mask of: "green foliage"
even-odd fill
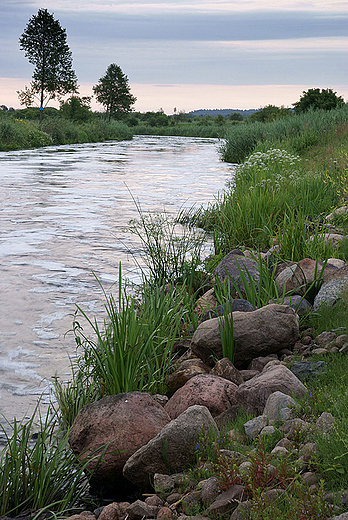
[[[67,101],[61,103],[60,110],[61,114],[66,118],[76,122],[84,122],[88,121],[92,118],[92,114],[90,109],[91,97],[83,97],[81,98],[75,95],[70,97]]]
[[[39,9],[38,13],[32,16],[19,40],[21,50],[23,50],[30,63],[34,65],[33,80],[28,88],[27,85],[24,90],[18,93],[21,104],[31,106],[37,96],[41,108],[52,99],[59,98],[64,95],[73,92],[77,92],[77,78],[72,67],[72,54],[67,44],[66,30],[62,28],[59,21],[54,19],[54,16],[45,9]]]
[[[321,89],[317,88],[315,89],[310,89],[307,91],[303,91],[303,95],[299,98],[301,99],[295,103],[294,102],[295,113],[305,112],[309,110],[315,110],[319,109],[326,110],[331,110],[340,107],[344,105],[344,99],[331,89]]]
[[[292,153],[299,154],[317,145],[321,147],[334,138],[340,131],[340,125],[348,123],[348,105],[344,105],[331,111],[321,110],[311,110],[307,112],[280,118],[270,122],[261,123],[260,121],[235,125],[226,132],[226,139],[220,150],[221,156],[224,161],[234,163],[242,163],[254,150],[264,151],[270,148],[282,148]]]
[[[63,433],[57,429],[56,418],[50,418],[50,410],[48,416],[35,425],[34,414],[31,419],[20,422],[15,420],[13,425],[8,424],[12,429],[12,434],[7,433],[6,429],[1,426],[7,442],[6,447],[0,455],[0,515],[8,515],[15,516],[21,513],[31,511],[35,512],[40,509],[61,513],[79,505],[82,495],[87,491],[87,483],[83,476],[85,465],[80,465],[70,450],[68,442],[68,433]]]
[[[4,118],[0,120],[0,151],[16,150],[21,149],[27,149],[51,145],[52,143],[52,138],[40,129],[33,123],[20,120],[13,120],[9,118]]]
[[[137,99],[130,93],[130,89],[127,76],[122,71],[120,67],[115,64],[110,64],[107,69],[105,75],[100,78],[98,84],[92,88],[98,102],[105,106],[109,119],[112,117],[119,117],[131,111],[131,108]]]
[[[270,122],[280,118],[285,117],[291,115],[291,110],[283,107],[280,108],[276,106],[272,105],[267,105],[267,106],[256,112],[250,115],[249,120],[251,122],[259,121],[262,122]]]

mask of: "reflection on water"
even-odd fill
[[[42,403],[48,402],[50,377],[56,372],[63,377],[69,373],[69,356],[76,355],[72,335],[64,335],[70,328],[76,303],[91,315],[101,315],[103,307],[101,293],[93,273],[100,279],[108,291],[117,280],[117,266],[121,260],[123,272],[136,281],[138,274],[130,251],[137,256],[140,247],[125,229],[129,220],[137,216],[133,198],[139,201],[143,210],[177,212],[180,208],[209,202],[222,189],[226,178],[231,172],[231,167],[219,161],[217,150],[218,140],[174,137],[136,137],[132,141],[52,147],[38,150],[0,153],[0,260],[1,266],[0,289],[0,412],[9,418],[16,417],[21,418],[32,411],[39,395],[43,394]]]

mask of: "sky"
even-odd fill
[[[132,94],[138,97],[134,109],[142,112],[162,109],[170,115],[175,110],[188,112],[200,108],[212,109],[219,108],[243,109],[260,108],[270,104],[289,107],[309,88],[331,88],[348,102],[348,1],[342,0],[80,0],[0,0],[0,105],[20,107],[16,91],[30,84],[33,68],[19,48],[18,40],[30,18],[41,8],[47,8],[67,31],[67,42],[73,56],[73,67],[77,75],[81,95],[92,95],[92,90],[111,63],[117,63],[128,77]],[[103,110],[93,99],[91,107],[95,110]]]

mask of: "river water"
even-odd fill
[[[139,243],[125,229],[130,219],[137,217],[137,211],[133,198],[140,202],[143,211],[164,211],[175,214],[180,208],[209,203],[223,188],[225,181],[231,174],[232,167],[220,161],[217,149],[220,142],[215,139],[137,136],[131,141],[63,146],[16,152],[0,152],[0,413],[11,421],[15,417],[21,419],[31,414],[42,394],[42,406],[50,400],[51,377],[56,373],[62,378],[68,378],[70,365],[69,356],[76,355],[73,334],[65,334],[71,327],[73,314],[77,303],[90,317],[103,315],[103,298],[93,273],[99,278],[107,291],[113,290],[113,284],[118,280],[118,263],[122,261],[122,272],[136,283],[139,274],[134,260],[139,254]]]

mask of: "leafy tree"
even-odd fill
[[[307,91],[303,91],[303,96],[301,96],[300,100],[293,104],[296,113],[306,112],[311,109],[319,109],[330,110],[344,105],[344,99],[331,89],[318,89],[310,89]]]
[[[276,106],[272,105],[268,105],[260,110],[250,115],[249,121],[253,122],[255,121],[266,122],[270,122],[290,114],[290,110],[283,107],[280,108]]]
[[[124,74],[119,66],[115,64],[110,64],[107,69],[105,75],[100,78],[98,84],[92,88],[98,102],[106,107],[106,111],[109,119],[112,117],[119,117],[130,112],[133,104],[135,103],[136,99],[130,92],[130,88],[128,82],[128,77]]]
[[[229,120],[232,121],[243,121],[243,115],[237,112],[232,112],[228,117]]]
[[[61,103],[60,110],[61,114],[66,118],[78,122],[82,122],[90,120],[92,116],[90,109],[91,97],[86,96],[81,98],[79,96],[73,95],[66,101]]]
[[[18,91],[20,101],[22,105],[31,106],[36,98],[39,101],[40,111],[46,106],[51,99],[60,98],[66,94],[77,92],[77,78],[72,66],[72,54],[67,44],[67,39],[66,30],[62,28],[59,21],[54,18],[53,14],[49,13],[47,9],[39,9],[38,13],[32,16],[19,40],[20,49],[23,50],[30,63],[34,65],[33,80],[28,88],[26,85],[24,91]]]

